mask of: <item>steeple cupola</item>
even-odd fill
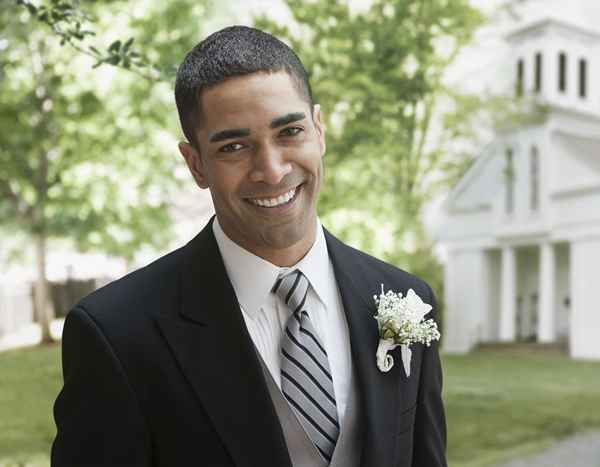
[[[587,112],[600,113],[600,34],[554,19],[546,19],[520,27],[507,35],[507,39],[511,49],[511,56],[514,60],[514,91],[517,96],[536,96],[543,102],[558,107]]]

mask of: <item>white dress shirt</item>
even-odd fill
[[[288,268],[281,268],[259,257],[239,246],[225,235],[216,216],[212,228],[228,275],[236,294],[248,332],[277,385],[281,388],[280,363],[280,344],[287,320],[291,312],[281,299],[270,292],[280,272],[299,268],[310,282],[306,305],[311,321],[323,344],[327,353],[332,376],[339,421],[343,428],[345,411],[350,396],[353,391],[352,364],[348,328],[332,264],[329,257],[322,227],[317,219],[316,240],[306,255],[296,264]]]

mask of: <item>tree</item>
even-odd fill
[[[42,6],[8,5],[3,1],[0,17],[0,99],[3,104],[0,121],[3,130],[0,145],[0,226],[27,232],[35,245],[37,273],[35,300],[45,343],[50,340],[49,323],[53,316],[46,273],[46,258],[49,238],[70,238],[79,249],[95,249],[130,259],[142,245],[163,247],[170,238],[168,209],[177,180],[174,175],[175,158],[166,156],[159,143],[167,131],[178,132],[171,85],[165,78],[161,83],[141,74],[118,72],[107,78],[91,67],[98,62],[98,57],[82,58],[80,50],[103,49],[92,45],[85,49],[82,42],[93,34],[81,33],[76,48],[69,48],[63,37],[41,20]],[[149,45],[144,52],[157,56],[152,69],[171,69],[198,35],[206,9],[203,3],[186,0],[153,6],[144,16],[126,18],[131,31],[138,27]],[[125,57],[124,48],[131,50],[132,40],[121,42],[110,37],[111,21],[140,2],[110,2],[96,7],[88,13],[99,18],[93,22],[96,39],[108,42],[104,48]],[[178,30],[175,39],[168,27],[177,22],[188,25]],[[52,0],[46,7],[60,8],[63,3]],[[110,65],[126,64],[105,61]],[[109,79],[112,84],[101,83]]]
[[[88,12],[82,9],[80,0],[52,0],[41,2],[33,2],[29,0],[14,0],[15,4],[21,7],[29,13],[31,20],[40,22],[48,27],[47,32],[60,39],[60,46],[67,45],[73,50],[91,57],[95,59],[94,69],[104,64],[123,67],[130,70],[149,80],[169,79],[169,70],[165,70],[152,63],[137,50],[132,47],[134,40],[133,36],[126,40],[116,39],[102,51],[97,46],[85,44],[87,38],[96,36],[95,28],[96,18]]]
[[[420,220],[420,210],[438,189],[464,169],[466,155],[457,152],[451,141],[461,130],[459,121],[446,118],[447,127],[440,125],[444,114],[464,112],[461,99],[456,99],[443,85],[443,74],[458,52],[469,40],[484,18],[465,0],[374,0],[364,11],[354,11],[345,1],[313,2],[297,2],[286,0],[287,5],[297,26],[295,33],[265,17],[256,18],[255,24],[287,40],[298,53],[310,72],[315,98],[325,110],[328,147],[326,159],[326,181],[319,206],[322,217],[331,222],[342,236],[363,248],[419,273],[425,273],[439,288],[441,276]],[[443,99],[446,110],[439,106]]]

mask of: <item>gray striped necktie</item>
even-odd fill
[[[290,273],[279,277],[272,290],[284,301],[291,311],[281,343],[281,389],[303,427],[319,451],[327,461],[330,461],[339,435],[339,426],[333,384],[327,354],[310,320],[309,315],[304,306],[310,285],[308,279],[297,269]]]

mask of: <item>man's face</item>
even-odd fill
[[[248,250],[276,264],[296,261],[304,255],[314,241],[316,216],[316,204],[323,173],[322,157],[325,151],[324,133],[318,105],[312,108],[299,94],[287,72],[267,73],[262,72],[229,79],[202,92],[202,123],[197,132],[199,152],[184,142],[180,144],[180,149],[198,185],[203,188],[209,188],[220,224],[230,238]]]

